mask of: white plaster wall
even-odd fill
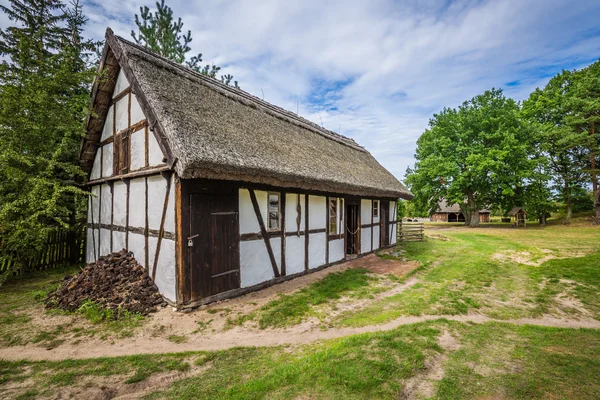
[[[344,239],[339,240],[330,241],[329,244],[329,261],[330,263],[338,261],[343,259],[345,256]]]
[[[164,156],[153,133],[149,132],[148,138],[149,144],[148,142],[149,164],[151,166],[155,166],[163,164],[163,160]]]
[[[113,224],[116,225],[126,227],[127,209],[127,186],[124,182],[120,181],[115,181],[113,185],[114,200],[113,205]]]
[[[326,201],[326,197],[322,196],[309,196],[309,229],[322,229],[326,228],[326,216],[327,210]]]
[[[397,232],[397,225],[395,222],[394,224],[390,224],[390,244],[396,244],[397,240],[396,234]]]
[[[310,269],[318,267],[322,265],[326,264],[326,233],[318,233],[316,234],[311,234],[309,238],[309,267]],[[311,206],[309,203],[309,211],[311,210]]]
[[[241,287],[248,287],[274,278],[272,266],[263,240],[254,240],[252,241],[245,241],[240,243],[240,263]],[[276,260],[281,260],[281,247],[279,238],[275,238],[270,241],[273,248],[273,252]]]
[[[373,249],[377,249],[380,248],[380,228],[379,226],[375,226],[374,228],[373,226]]]
[[[100,222],[106,224],[111,224],[112,202],[111,196],[112,196],[110,187],[105,184],[101,186],[101,202],[100,206],[101,216]]]
[[[305,262],[304,258],[305,254],[305,238],[303,235],[299,237],[297,236],[291,236],[286,238],[286,274],[289,275],[305,271]]]
[[[115,113],[115,120],[116,132],[118,133],[125,129],[129,127],[129,111],[128,113],[129,99],[127,95],[117,101],[115,105],[116,108]]]
[[[96,185],[91,188],[91,195],[89,201],[90,205],[88,209],[88,223],[99,223],[100,213],[100,207],[99,209],[100,201],[99,197],[100,193],[100,186]]]
[[[370,251],[371,251],[371,228],[361,228],[361,253],[366,253]]]
[[[239,194],[239,210],[240,234],[251,233],[256,233],[260,232],[260,227],[250,198],[249,191],[245,189],[240,189]],[[267,203],[267,192],[263,191],[255,191],[256,196],[263,220],[266,227]]]
[[[133,93],[131,96],[131,112],[130,117],[131,121],[130,121],[132,126],[133,125],[145,119],[146,119],[144,114],[138,101],[136,96]]]
[[[113,97],[117,95],[130,86],[129,85],[127,78],[125,76],[123,69],[122,68],[119,72],[113,93]]]
[[[114,135],[113,134],[114,114],[114,107],[111,105],[109,108],[103,129],[101,137],[101,141],[103,141]]]
[[[166,214],[164,227],[165,231],[174,233],[175,231],[175,183],[174,181],[176,176],[172,175],[171,178],[171,182],[169,194],[167,213]]]
[[[167,182],[161,175],[157,175],[148,177],[148,215],[149,229],[159,230],[164,206],[165,197]]]
[[[372,204],[371,200],[367,200],[363,199],[361,201],[361,224],[362,224],[366,225],[371,223],[372,208]],[[370,239],[369,242],[370,244]]]
[[[146,130],[142,129],[134,132],[130,135],[130,170],[134,171],[139,169],[145,167],[145,131]]]
[[[297,194],[286,193],[286,209],[285,211],[286,219],[285,223],[287,232],[298,232],[298,227],[296,219],[298,214],[297,213]],[[300,231],[303,232],[305,227],[305,195],[300,195],[301,216],[300,223]]]
[[[146,194],[145,187],[145,178],[139,178],[130,180],[130,190],[129,225],[133,227],[144,228],[145,226],[145,198]]]
[[[112,252],[111,251],[111,247],[110,243],[111,239],[111,231],[106,229],[100,229],[100,250],[98,256],[103,256],[107,255]]]
[[[99,233],[97,229],[93,229],[87,228],[86,249],[86,262],[89,263],[96,261],[96,257],[94,256],[98,254],[98,233]]]
[[[109,143],[103,147],[102,154],[102,177],[108,177],[113,175],[113,144]]]
[[[97,179],[101,177],[101,149],[97,149],[92,168],[92,170],[90,176],[90,180],[92,180]]]
[[[130,231],[128,241],[128,250],[133,252],[135,258],[140,265],[146,267],[145,256],[145,237],[140,234],[131,233]]]
[[[113,242],[112,247],[113,251],[119,251],[125,248],[126,248],[126,232],[114,231],[112,232]]]
[[[171,301],[175,301],[176,297],[175,270],[175,241],[166,239],[163,238],[157,264],[156,276],[154,281],[161,293]],[[149,275],[152,276],[152,272],[154,265],[155,258],[158,241],[158,237],[148,237],[148,249],[149,257],[147,270]]]
[[[397,213],[396,202],[390,202],[389,205],[389,220],[391,221],[395,221],[397,218]]]

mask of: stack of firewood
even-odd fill
[[[56,307],[70,311],[75,311],[80,308],[82,304],[89,300],[103,307],[114,311],[113,316],[117,316],[124,310],[144,315],[156,311],[158,306],[167,305],[157,287],[147,273],[144,267],[138,264],[132,253],[124,249],[123,250],[101,257],[95,263],[87,264],[77,275],[65,277],[60,287],[45,299],[46,307]]]

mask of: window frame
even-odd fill
[[[373,218],[379,218],[380,214],[380,200],[373,200],[372,203],[372,214]]]
[[[328,208],[328,231],[330,236],[339,234],[338,216],[339,208],[339,198],[335,197],[329,197]],[[332,232],[332,221],[335,226]],[[333,210],[332,204],[335,208]],[[335,213],[332,215],[332,211]]]
[[[344,232],[344,197],[329,197],[329,202],[327,207],[328,223],[328,234],[330,238],[341,238]],[[331,229],[332,218],[335,218],[336,229],[334,233]],[[335,202],[336,211],[335,216],[332,213],[332,201]]]
[[[268,232],[279,232],[281,229],[281,193],[277,192],[269,191],[267,194],[267,223],[266,227]],[[271,219],[270,215],[271,213],[270,206],[271,206],[270,202],[270,198],[272,195],[277,196],[277,228],[271,227]]]

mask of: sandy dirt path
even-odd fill
[[[353,327],[322,330],[311,326],[304,329],[287,329],[249,330],[240,326],[224,332],[199,334],[190,337],[188,343],[174,343],[165,338],[139,338],[115,344],[100,340],[86,342],[85,346],[66,343],[52,350],[47,350],[33,346],[16,346],[0,349],[0,359],[11,360],[48,360],[55,361],[67,359],[82,359],[102,357],[111,357],[142,354],[184,352],[191,351],[211,351],[228,349],[232,347],[294,345],[307,344],[317,341],[338,338],[350,335],[372,332],[387,331],[405,325],[444,318],[452,321],[476,323],[485,323],[495,321],[523,325],[532,325],[565,328],[587,328],[600,329],[600,321],[591,319],[570,320],[551,317],[537,318],[525,318],[510,320],[496,320],[480,314],[457,316],[416,316],[402,317],[385,324],[355,328]]]

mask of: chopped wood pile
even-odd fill
[[[157,306],[165,306],[166,304],[157,287],[147,273],[144,267],[138,264],[132,252],[124,250],[101,257],[94,263],[87,264],[77,275],[67,276],[57,290],[49,294],[45,301],[47,308],[57,307],[72,312],[77,310],[82,304],[88,300],[114,311],[115,317],[124,310],[144,315],[157,311]]]

